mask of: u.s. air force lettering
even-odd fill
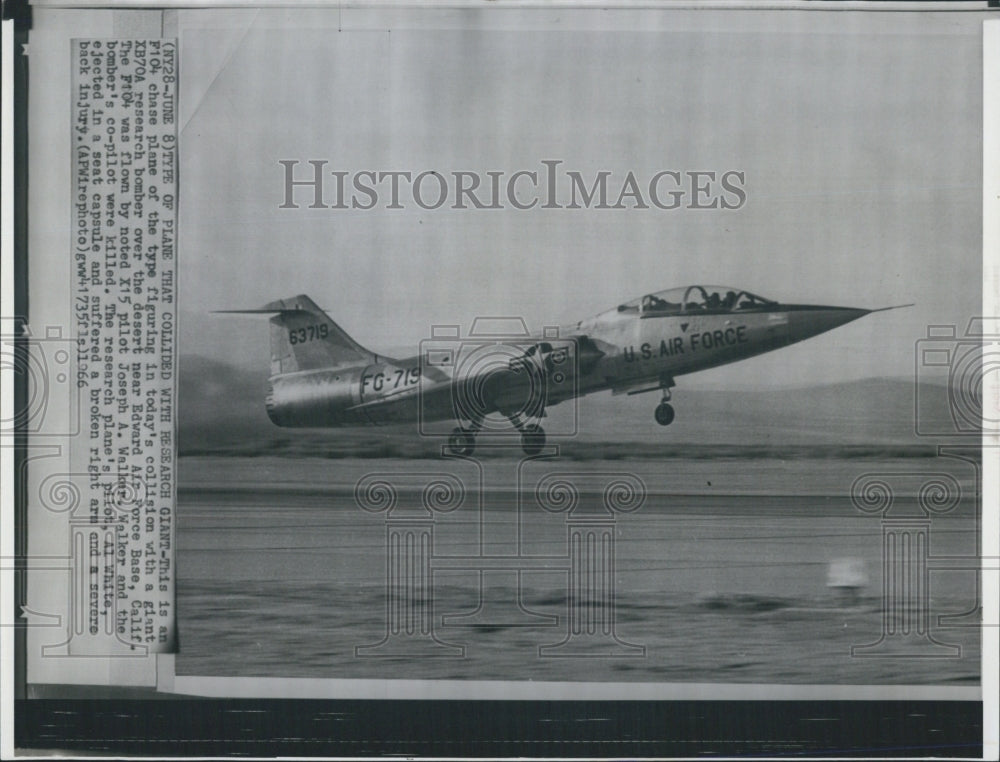
[[[658,348],[648,342],[641,343],[637,355],[636,348],[632,345],[623,348],[623,354],[626,361],[631,362],[637,359],[644,360],[649,360],[655,357],[675,356],[684,353],[736,345],[749,342],[746,325],[740,325],[736,327],[728,327],[700,333],[692,333],[688,338],[689,343],[686,350],[684,337],[678,336],[661,339]]]

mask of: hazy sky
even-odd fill
[[[931,324],[964,323],[979,310],[981,287],[981,15],[975,14],[808,12],[624,12],[479,9],[475,11],[182,11],[180,350],[263,367],[268,357],[266,319],[209,315],[208,310],[255,307],[276,298],[307,292],[359,341],[383,352],[417,344],[435,323],[469,324],[476,315],[521,315],[532,329],[577,320],[649,291],[694,283],[735,285],[782,301],[873,307],[915,301],[912,309],[875,315],[789,349],[697,377],[706,385],[767,385],[913,375],[913,346]],[[542,169],[541,160],[554,159],[589,178],[606,169],[616,193],[627,171],[647,180],[657,171],[744,171],[746,202],[739,210],[463,210],[418,208],[358,210],[314,209],[279,209],[284,193],[282,159],[328,160],[327,170],[516,172]]]

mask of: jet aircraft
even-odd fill
[[[670,401],[675,377],[741,360],[813,337],[864,316],[897,307],[871,309],[780,303],[737,288],[695,285],[648,294],[540,337],[512,337],[483,341],[422,344],[419,353],[406,359],[387,358],[359,345],[305,294],[271,302],[256,310],[226,310],[221,312],[270,314],[271,372],[265,405],[270,421],[281,427],[340,427],[452,420],[459,424],[447,438],[450,453],[471,455],[488,416],[518,430],[523,451],[529,455],[541,452],[546,436],[540,424],[547,407],[583,395],[605,390],[630,395],[660,390],[662,397],[653,414],[658,425],[669,425],[676,415]]]

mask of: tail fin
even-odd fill
[[[253,313],[275,313],[270,323],[271,375],[339,366],[374,363],[377,356],[355,341],[306,295],[299,295],[294,297],[273,301],[256,310],[236,310],[224,312]]]

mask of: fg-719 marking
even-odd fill
[[[672,422],[675,412],[669,403],[674,377],[752,357],[820,334],[866,315],[883,310],[780,303],[736,288],[694,285],[645,295],[559,330],[556,338],[522,338],[506,349],[505,361],[470,365],[464,372],[451,361],[451,352],[429,351],[401,361],[379,356],[357,343],[305,295],[274,301],[257,310],[230,311],[271,314],[271,375],[265,410],[273,423],[286,427],[332,427],[454,420],[459,423],[447,441],[451,453],[470,455],[487,416],[500,414],[520,432],[523,451],[531,455],[541,452],[546,436],[539,423],[549,405],[598,391],[611,390],[613,394],[632,394],[660,390],[663,398],[655,409],[655,421],[664,426]]]
[[[370,385],[371,390],[377,393],[387,389],[393,390],[410,386],[419,383],[420,373],[420,366],[416,366],[408,368],[397,368],[392,371],[380,371],[373,373],[364,373],[361,378],[362,396],[364,396]]]

